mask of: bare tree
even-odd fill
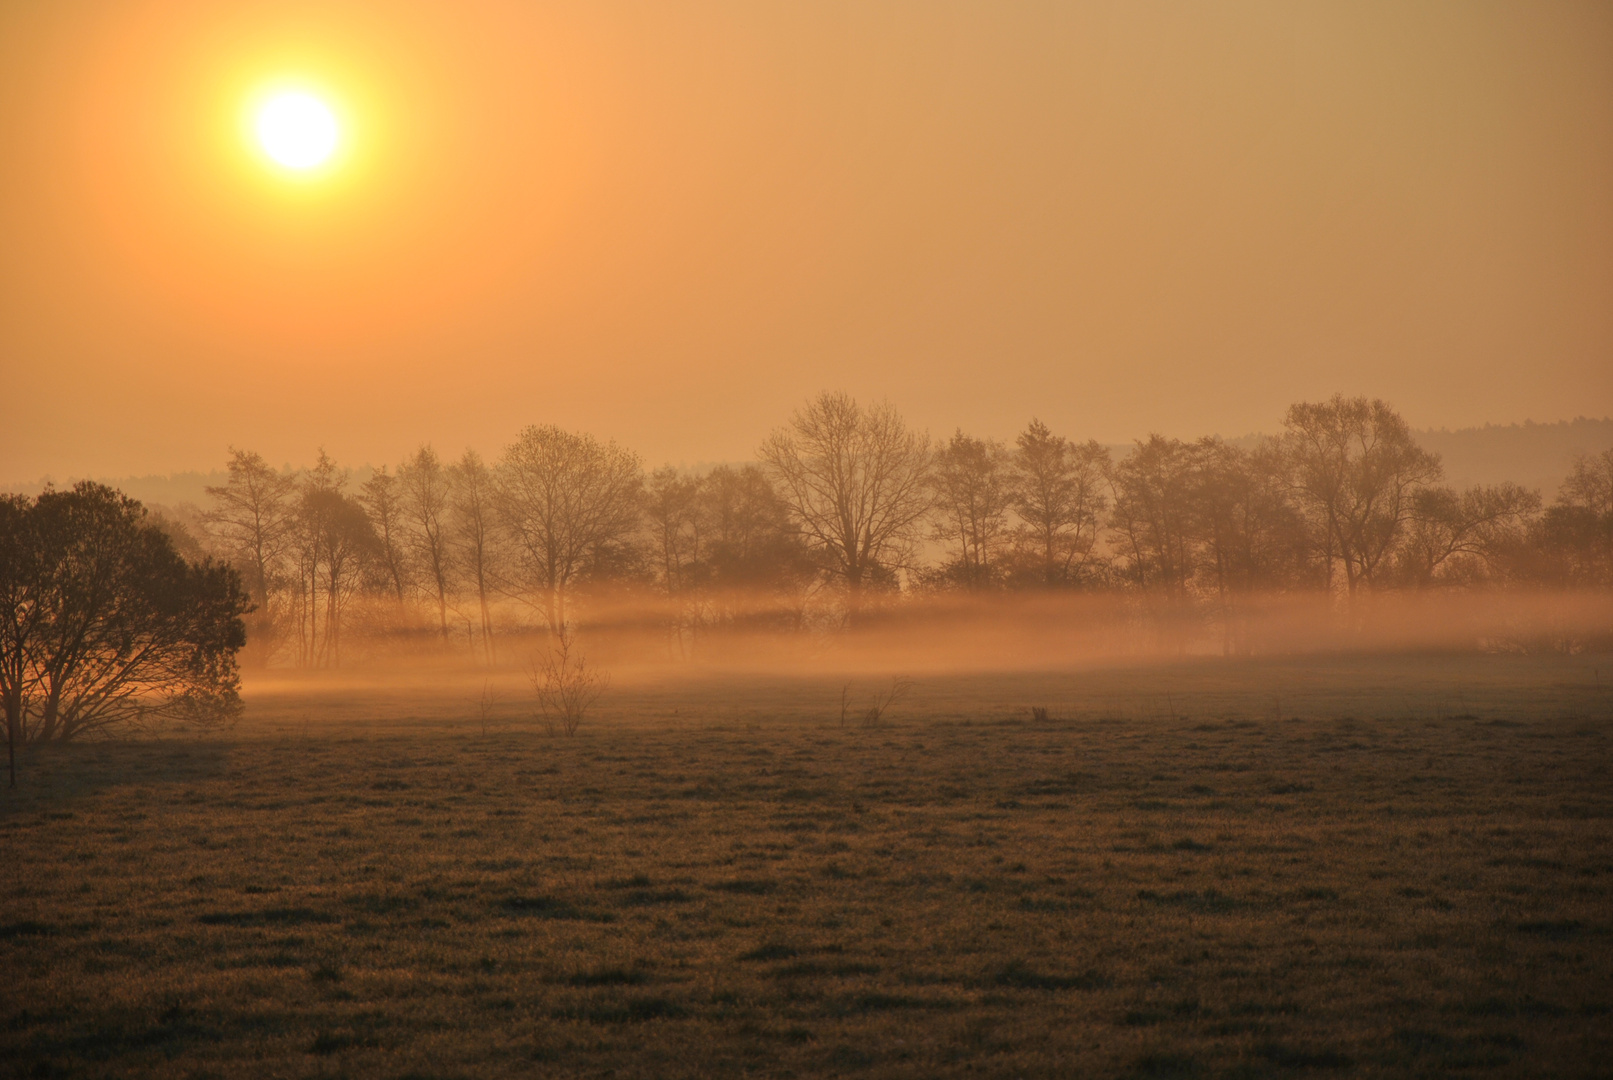
[[[1040,584],[1048,588],[1075,584],[1091,576],[1102,518],[1108,504],[1103,490],[1110,462],[1108,450],[1094,441],[1079,445],[1052,433],[1043,422],[1034,419],[1017,440],[1012,457],[1014,508],[1022,523],[1016,531],[1016,547],[1022,563],[1034,569]]]
[[[1316,564],[1310,559],[1303,517],[1292,501],[1286,466],[1278,447],[1269,442],[1248,451],[1208,437],[1195,445],[1192,528],[1202,548],[1201,569],[1225,611],[1236,595],[1278,590],[1314,583]]]
[[[933,501],[931,538],[949,550],[950,556],[940,569],[938,579],[977,591],[995,583],[1000,576],[999,557],[1007,543],[1009,514],[1013,493],[1006,449],[998,442],[969,437],[960,430],[935,452],[930,477]]]
[[[1284,444],[1291,466],[1296,495],[1318,531],[1331,585],[1335,565],[1342,565],[1346,589],[1352,595],[1363,585],[1370,587],[1379,569],[1391,555],[1413,513],[1415,492],[1442,478],[1440,459],[1417,445],[1404,419],[1383,401],[1335,396],[1327,401],[1292,405],[1285,422]]]
[[[928,436],[909,430],[893,407],[883,402],[865,410],[843,392],[825,392],[796,412],[789,425],[772,433],[759,452],[804,538],[823,559],[828,572],[846,584],[849,620],[856,620],[866,586],[881,577],[894,582],[894,572],[910,560],[917,528],[931,505],[927,483],[930,458]]]
[[[450,471],[451,539],[458,564],[475,589],[478,605],[483,656],[486,664],[493,665],[496,658],[489,597],[498,568],[498,550],[495,522],[496,487],[493,472],[474,450],[468,450]]]
[[[577,580],[599,562],[610,559],[629,543],[638,526],[643,475],[639,458],[613,443],[602,443],[588,435],[570,433],[553,426],[529,426],[506,451],[496,471],[500,516],[513,542],[520,587],[544,614],[551,633],[560,634],[567,626],[569,593]]]
[[[1613,448],[1598,455],[1581,455],[1577,457],[1570,474],[1560,488],[1557,508],[1566,519],[1574,521],[1589,541],[1584,546],[1589,557],[1588,563],[1598,568],[1592,575],[1603,583],[1613,583]]]
[[[702,481],[670,466],[664,466],[650,474],[645,485],[644,513],[657,574],[671,609],[668,620],[669,643],[681,657],[686,653],[686,634],[692,632],[698,619],[698,599],[695,593],[701,568],[702,510]]]
[[[352,599],[363,586],[364,573],[379,546],[364,506],[343,491],[348,476],[321,448],[315,467],[305,472],[295,523],[296,530],[302,613],[305,624],[302,660],[310,666],[340,666],[343,620]]]
[[[814,557],[768,474],[757,464],[738,467],[718,466],[701,479],[696,519],[703,539],[697,567],[699,579],[709,592],[708,609],[712,619],[776,622],[784,618],[792,628],[802,628],[811,595],[822,582]]]
[[[281,587],[295,506],[295,477],[271,468],[260,454],[231,448],[227,483],[205,489],[214,503],[203,519],[232,563],[239,568],[255,609],[245,620],[252,661],[264,665],[275,648],[276,624],[283,611],[277,595]]]
[[[450,554],[447,535],[450,504],[450,483],[448,475],[436,453],[430,446],[423,446],[398,468],[398,479],[402,494],[401,503],[409,527],[414,553],[438,607],[441,633],[445,643],[448,637],[447,611],[450,588]]]
[[[1423,488],[1414,494],[1413,511],[1404,544],[1395,557],[1399,580],[1418,588],[1438,584],[1466,584],[1492,577],[1524,541],[1533,518],[1542,505],[1539,493],[1509,482],[1493,486],[1478,486],[1459,493],[1447,487]]]
[[[1193,445],[1156,435],[1137,443],[1134,450],[1111,469],[1114,494],[1110,536],[1118,551],[1125,577],[1142,589],[1159,591],[1172,600],[1185,599],[1197,568],[1195,523],[1193,518],[1196,453]]]
[[[376,554],[381,567],[399,603],[404,601],[409,572],[406,527],[402,497],[397,478],[389,474],[384,466],[362,485],[359,500],[367,513],[378,543]]]

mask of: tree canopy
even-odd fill
[[[31,742],[66,740],[174,719],[215,726],[233,719],[241,709],[236,654],[246,641],[243,616],[252,606],[235,568],[214,561],[187,562],[139,503],[107,487],[84,481],[68,491],[47,490],[36,498],[0,496],[0,690],[13,769],[16,747]]]

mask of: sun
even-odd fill
[[[341,131],[335,115],[325,103],[312,94],[302,91],[282,91],[268,98],[257,110],[254,126],[258,142],[265,153],[276,163],[288,169],[300,171],[312,170],[326,163],[336,151],[341,137]]]

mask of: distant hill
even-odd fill
[[[1539,490],[1550,502],[1579,454],[1598,454],[1613,447],[1613,418],[1591,419],[1582,417],[1571,421],[1498,425],[1452,430],[1427,430],[1414,432],[1417,439],[1427,449],[1442,455],[1448,484],[1457,487],[1512,481]]]

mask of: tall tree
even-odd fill
[[[933,502],[931,513],[933,539],[951,554],[940,570],[940,579],[970,590],[980,590],[996,583],[1002,574],[998,559],[1008,540],[1009,509],[1014,498],[1006,449],[998,442],[969,437],[960,430],[935,452],[930,477]]]
[[[410,573],[405,514],[399,481],[382,466],[362,485],[359,500],[368,517],[377,541],[376,554],[380,567],[398,602],[403,603]]]
[[[1336,396],[1324,402],[1295,404],[1285,419],[1284,445],[1289,458],[1296,495],[1314,524],[1332,584],[1335,566],[1342,567],[1345,587],[1352,596],[1362,585],[1369,588],[1396,548],[1414,511],[1416,493],[1442,477],[1440,459],[1417,445],[1405,420],[1384,401]]]
[[[894,572],[909,561],[919,525],[931,505],[928,484],[930,458],[928,436],[910,430],[893,407],[884,402],[865,409],[844,392],[826,392],[799,409],[786,427],[776,430],[761,447],[760,455],[803,537],[820,556],[828,572],[847,586],[848,620],[856,620],[867,584],[878,579],[895,580]]]
[[[401,502],[409,527],[414,554],[438,608],[441,634],[445,642],[448,636],[447,611],[450,588],[451,558],[448,537],[450,506],[450,479],[438,456],[430,446],[423,446],[398,468],[398,479],[402,495]]]
[[[295,511],[295,477],[270,467],[260,454],[232,448],[226,484],[206,488],[213,505],[203,519],[244,579],[254,607],[246,622],[250,659],[258,665],[266,664],[276,645],[278,622],[283,614],[279,598]]]
[[[652,562],[667,604],[666,623],[669,651],[681,657],[687,654],[688,637],[696,631],[699,619],[700,599],[696,592],[700,576],[703,515],[701,501],[703,486],[701,479],[664,465],[647,476],[643,501],[645,523]]]
[[[551,425],[527,427],[506,450],[496,472],[500,516],[513,543],[515,567],[524,592],[545,617],[550,632],[561,635],[568,627],[570,594],[578,579],[600,562],[614,560],[630,542],[638,527],[643,473],[638,457],[612,443],[601,443],[590,435],[571,433]]]
[[[1108,450],[1092,440],[1082,445],[1053,434],[1043,422],[1033,419],[1018,439],[1011,459],[1015,510],[1021,522],[1015,533],[1018,562],[1044,587],[1068,586],[1090,579],[1098,561],[1096,547],[1107,502],[1104,492],[1110,460]]]
[[[1285,463],[1279,449],[1269,442],[1248,451],[1208,437],[1195,445],[1192,530],[1201,546],[1201,571],[1225,611],[1236,595],[1283,590],[1306,584],[1313,577],[1304,520],[1292,500]]]
[[[1171,601],[1185,599],[1197,568],[1198,547],[1194,515],[1199,452],[1193,445],[1156,435],[1137,443],[1134,450],[1112,467],[1113,505],[1110,536],[1120,554],[1124,575],[1139,588],[1160,592]]]
[[[1613,586],[1613,449],[1596,456],[1580,455],[1561,487],[1556,502],[1544,512],[1531,529],[1531,577],[1558,587],[1595,588]]]
[[[493,472],[474,450],[468,449],[450,471],[451,542],[457,563],[476,592],[480,622],[481,643],[484,660],[489,666],[497,662],[489,597],[499,570],[499,547],[497,542],[496,513],[497,488]]]
[[[303,496],[302,515],[312,548],[317,553],[311,583],[315,591],[314,605],[323,607],[324,638],[316,640],[313,654],[315,663],[323,666],[340,667],[343,623],[352,599],[362,587],[366,563],[377,555],[379,544],[363,506],[354,498],[333,487],[312,483]]]
[[[759,625],[782,623],[797,630],[804,624],[811,595],[821,580],[815,558],[792,521],[788,508],[763,469],[752,463],[741,467],[719,466],[700,479],[695,520],[701,541],[694,575],[704,590],[701,611],[713,621]]]

